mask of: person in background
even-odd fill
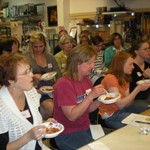
[[[122,127],[126,125],[121,122],[124,118],[125,118],[132,113],[140,113],[144,111],[148,108],[148,102],[147,105],[143,105],[136,103],[134,103],[135,98],[138,93],[142,91],[146,91],[150,86],[150,83],[145,83],[137,85],[133,91],[130,94],[129,89],[131,78],[131,74],[134,68],[133,63],[133,59],[129,53],[123,52],[118,52],[114,57],[111,64],[109,68],[107,74],[101,82],[101,83],[108,92],[116,93],[120,93],[120,98],[114,103],[107,105],[109,104],[101,104],[99,108],[99,113],[104,121],[107,127],[114,129],[117,129]]]
[[[9,55],[4,55],[0,56],[0,81],[3,86],[0,90],[0,145],[0,149],[3,150],[15,149],[26,150],[41,150],[45,147],[42,142],[43,135],[47,132],[45,126],[41,126],[42,120],[41,114],[39,112],[39,108],[40,104],[39,102],[40,96],[37,92],[35,88],[33,88],[33,75],[28,61],[26,57],[25,57],[20,54],[11,54]],[[49,121],[56,122],[53,118],[47,120]]]
[[[99,36],[94,36],[94,38],[93,36],[91,40],[92,42],[92,46],[95,51],[96,51],[97,55],[97,56],[94,63],[94,68],[89,76],[92,81],[94,85],[97,85],[97,82],[99,85],[99,81],[98,79],[103,76],[101,75],[103,74],[97,72],[100,71],[105,70],[104,65],[104,43],[103,39]]]
[[[80,44],[83,45],[91,45],[91,43],[89,37],[87,35],[83,35],[80,39]]]
[[[150,45],[147,40],[144,40],[140,39],[138,40],[137,40],[132,43],[132,47],[131,52],[133,54],[134,58],[134,68],[131,75],[132,76],[132,80],[130,84],[130,92],[132,92],[135,88],[137,86],[137,82],[140,80],[149,79],[150,77],[150,64],[145,60],[150,59]],[[147,90],[142,92],[141,92],[137,95],[135,99],[139,100],[148,99],[150,94],[150,89]]]
[[[8,37],[10,38],[5,38],[0,40],[0,51],[1,55],[5,55],[13,53],[18,53],[19,51],[20,44],[18,40],[19,39],[17,39],[14,37]]]
[[[91,34],[89,30],[82,30],[79,35],[79,42],[83,35],[84,36],[85,35],[86,36],[90,39],[88,40],[91,40]]]
[[[117,52],[121,51],[125,51],[125,48],[123,48],[123,41],[122,37],[118,32],[117,34],[116,32],[112,34],[110,40],[110,42],[111,46],[107,47],[104,54],[104,63],[106,68],[107,68],[109,67],[114,56]]]
[[[150,34],[145,34],[144,36],[143,34],[142,40],[144,41],[148,41],[148,42],[150,46]],[[149,57],[146,61],[150,64],[150,59]]]
[[[58,42],[60,38],[62,35],[68,34],[67,30],[60,30],[58,34]],[[61,49],[59,45],[59,43],[55,48],[54,46],[54,50],[53,55],[54,55],[61,51]]]
[[[78,46],[72,49],[69,54],[67,60],[67,62],[64,76],[57,81],[54,87],[54,118],[64,125],[65,129],[64,132],[55,138],[58,147],[62,150],[75,150],[80,147],[93,141],[89,127],[90,126],[89,113],[99,107],[100,103],[102,103],[97,100],[93,101],[93,99],[105,93],[105,91],[102,85],[95,86],[93,89],[91,80],[87,77],[90,73],[91,71],[94,67],[94,62],[96,57],[96,53],[92,47],[87,45],[86,46],[80,45],[78,45]]]
[[[33,73],[34,85],[37,86],[37,89],[40,89],[40,87],[45,86],[53,86],[53,85],[57,79],[61,77],[61,73],[57,63],[55,59],[52,54],[48,53],[47,45],[46,44],[46,40],[44,36],[41,32],[36,32],[31,35],[29,43],[29,51],[26,53],[25,54],[28,58],[30,62],[30,65],[32,69]],[[48,96],[50,95],[44,94],[42,93],[41,101],[41,105],[42,105],[46,114],[44,115],[48,116],[51,116],[53,111],[53,100]],[[56,77],[55,79],[49,80],[47,81],[41,80],[41,76],[46,73],[53,72],[51,71],[55,71],[57,72]]]
[[[63,34],[59,40],[59,46],[60,46],[62,50],[54,56],[57,62],[62,74],[64,73],[64,69],[66,64],[66,60],[69,53],[73,47],[73,39],[70,35],[66,34],[64,36]]]

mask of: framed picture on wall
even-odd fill
[[[57,26],[58,22],[57,21],[57,6],[49,6],[48,8],[47,6],[48,18],[48,26]]]

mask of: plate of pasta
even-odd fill
[[[108,94],[104,94],[98,97],[98,100],[103,103],[106,104],[110,104],[114,103],[120,98],[120,94],[118,93],[106,93]]]
[[[40,86],[40,91],[46,94],[49,94],[53,92],[53,87],[51,86],[42,86],[41,88]]]
[[[47,122],[40,124],[46,126],[46,134],[43,136],[46,138],[53,138],[57,136],[64,131],[64,126],[60,123]]]
[[[46,73],[41,76],[41,80],[43,80],[47,81],[53,79],[57,73],[58,72],[54,71],[52,72]]]

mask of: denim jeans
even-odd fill
[[[144,101],[140,100],[136,100],[134,103],[129,106],[123,108],[114,113],[112,116],[106,119],[104,119],[105,123],[109,128],[116,129],[120,128],[124,126],[126,125],[120,122],[125,118],[132,113],[134,113],[138,114],[148,109],[148,105],[150,105]]]
[[[60,135],[55,138],[57,146],[61,149],[59,150],[76,150],[76,149],[85,145],[93,141],[90,129],[82,131],[81,132],[77,132],[65,135]]]

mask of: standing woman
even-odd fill
[[[44,126],[39,126],[42,122],[42,118],[39,112],[39,108],[40,104],[39,102],[40,96],[33,87],[33,75],[30,67],[27,58],[21,55],[17,54],[11,54],[9,55],[4,55],[0,57],[0,81],[3,86],[0,90],[0,149],[5,150],[18,150],[16,149],[25,150],[42,150],[42,138],[46,130]],[[55,121],[52,118],[51,121]]]
[[[91,71],[94,67],[94,62],[96,57],[96,53],[92,47],[87,45],[88,46],[84,46],[80,45],[72,49],[68,56],[64,76],[57,81],[54,87],[54,118],[56,118],[59,122],[63,124],[65,128],[64,132],[55,139],[58,147],[62,150],[75,150],[80,147],[93,141],[89,127],[90,127],[89,113],[95,110],[99,107],[100,103],[98,100],[93,101],[93,99],[105,93],[105,90],[104,90],[102,85],[95,86],[93,89],[91,80],[87,77],[90,73]],[[88,92],[89,89],[91,89],[91,92]]]
[[[44,36],[41,32],[36,32],[31,35],[29,43],[29,52],[27,52],[26,56],[28,57],[30,61],[30,65],[32,69],[33,73],[34,85],[37,86],[38,89],[43,86],[52,86],[55,82],[57,79],[61,77],[61,73],[57,63],[55,59],[52,54],[48,53],[48,48],[46,42],[46,40]],[[44,94],[42,94],[41,100],[41,104],[45,109],[46,114],[48,115],[52,115],[53,106],[53,102],[48,95]],[[41,76],[46,73],[51,72],[53,71],[55,71],[57,72],[56,76],[56,80],[52,79],[53,80],[45,81],[41,80]]]
[[[149,79],[150,77],[150,65],[147,61],[150,57],[150,45],[148,41],[146,40],[138,39],[140,40],[134,41],[134,43],[132,45],[132,49],[131,51],[134,56],[134,68],[132,74],[131,73],[132,78],[132,82],[130,84],[130,92],[132,92],[135,88],[137,85],[137,81],[145,79]],[[136,97],[136,99],[140,100],[143,99],[147,99],[149,97],[150,89],[147,90],[142,92],[140,92]]]
[[[116,32],[111,35],[110,44],[112,45],[107,48],[106,49],[104,55],[104,63],[106,68],[108,68],[110,65],[113,58],[116,53],[121,51],[125,51],[125,49],[123,47],[123,41],[122,37],[118,32],[117,34]]]

